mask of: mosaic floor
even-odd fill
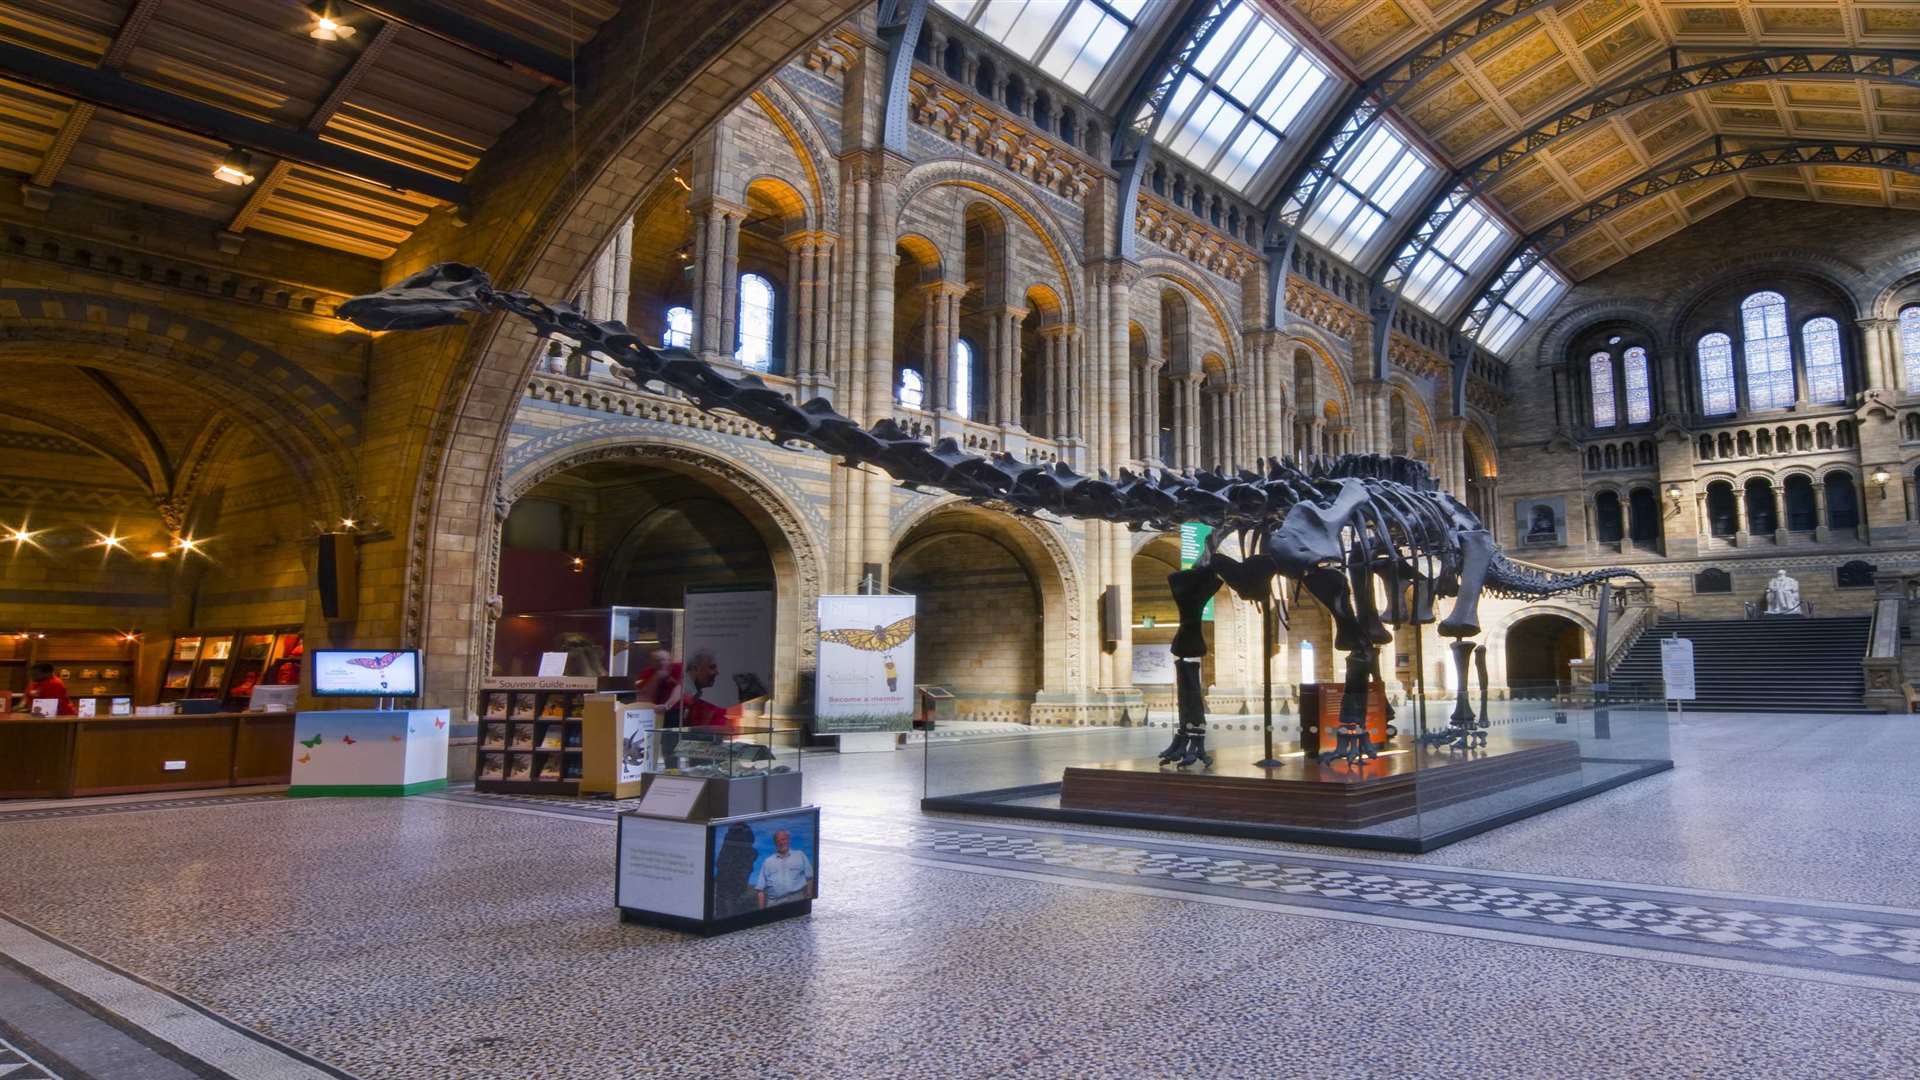
[[[913,807],[926,768],[920,752],[808,759],[808,795],[825,806],[821,895],[811,916],[705,941],[618,923],[609,909],[613,804],[449,793],[405,800],[286,800],[264,793],[0,809],[0,1077],[462,1078],[1064,1076],[1888,1077],[1909,1075],[1920,1056],[1920,798],[1909,718],[1700,717],[1674,728],[1676,770],[1424,856],[1364,856],[1290,845],[920,815]],[[1058,752],[1059,735],[1042,747],[989,739],[970,752],[1006,757],[1013,769]],[[1091,750],[1139,735],[1101,731],[1080,737]]]

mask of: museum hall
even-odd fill
[[[975,1077],[1874,1080],[1920,1076],[1920,233],[1920,0],[0,0],[0,1077],[4,1080],[884,1080]]]

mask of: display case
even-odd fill
[[[251,630],[207,631],[178,635],[173,639],[157,700],[162,703],[185,699],[217,699],[226,712],[246,709],[253,687],[259,684],[299,685],[305,645],[299,631],[288,628],[264,628]]]
[[[575,677],[632,677],[646,667],[646,654],[664,648],[678,660],[684,622],[681,608],[620,607],[514,614],[501,619],[496,625],[492,675],[499,677],[528,677],[542,674],[542,655],[553,653],[565,654],[564,671],[547,673]]]
[[[475,786],[477,790],[521,794],[577,794],[583,770],[583,726],[587,694],[595,693],[595,678],[499,678],[485,680],[475,709],[480,718]]]
[[[690,727],[652,729],[648,734],[647,772],[651,776],[678,776],[725,781],[724,790],[714,795],[729,814],[747,813],[799,806],[802,794],[801,771],[802,756],[798,745],[783,745],[773,727]]]

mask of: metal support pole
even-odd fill
[[[1278,768],[1282,763],[1275,757],[1273,737],[1272,674],[1274,643],[1274,611],[1271,597],[1263,597],[1258,605],[1262,623],[1262,658],[1264,758],[1255,764],[1264,769]]]

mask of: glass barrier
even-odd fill
[[[1667,707],[1658,685],[1528,685],[1486,696],[1475,686],[1468,701],[1475,719],[1472,728],[1449,727],[1457,699],[1435,688],[1422,708],[1413,695],[1374,683],[1364,725],[1340,723],[1344,687],[1331,683],[1277,692],[1270,742],[1260,713],[1209,716],[1206,760],[1161,762],[1174,737],[1171,711],[1131,714],[1123,726],[1030,728],[1020,733],[945,732],[938,723],[911,736],[924,750],[923,809],[1287,840],[1383,850],[1426,851],[1670,768]]]

